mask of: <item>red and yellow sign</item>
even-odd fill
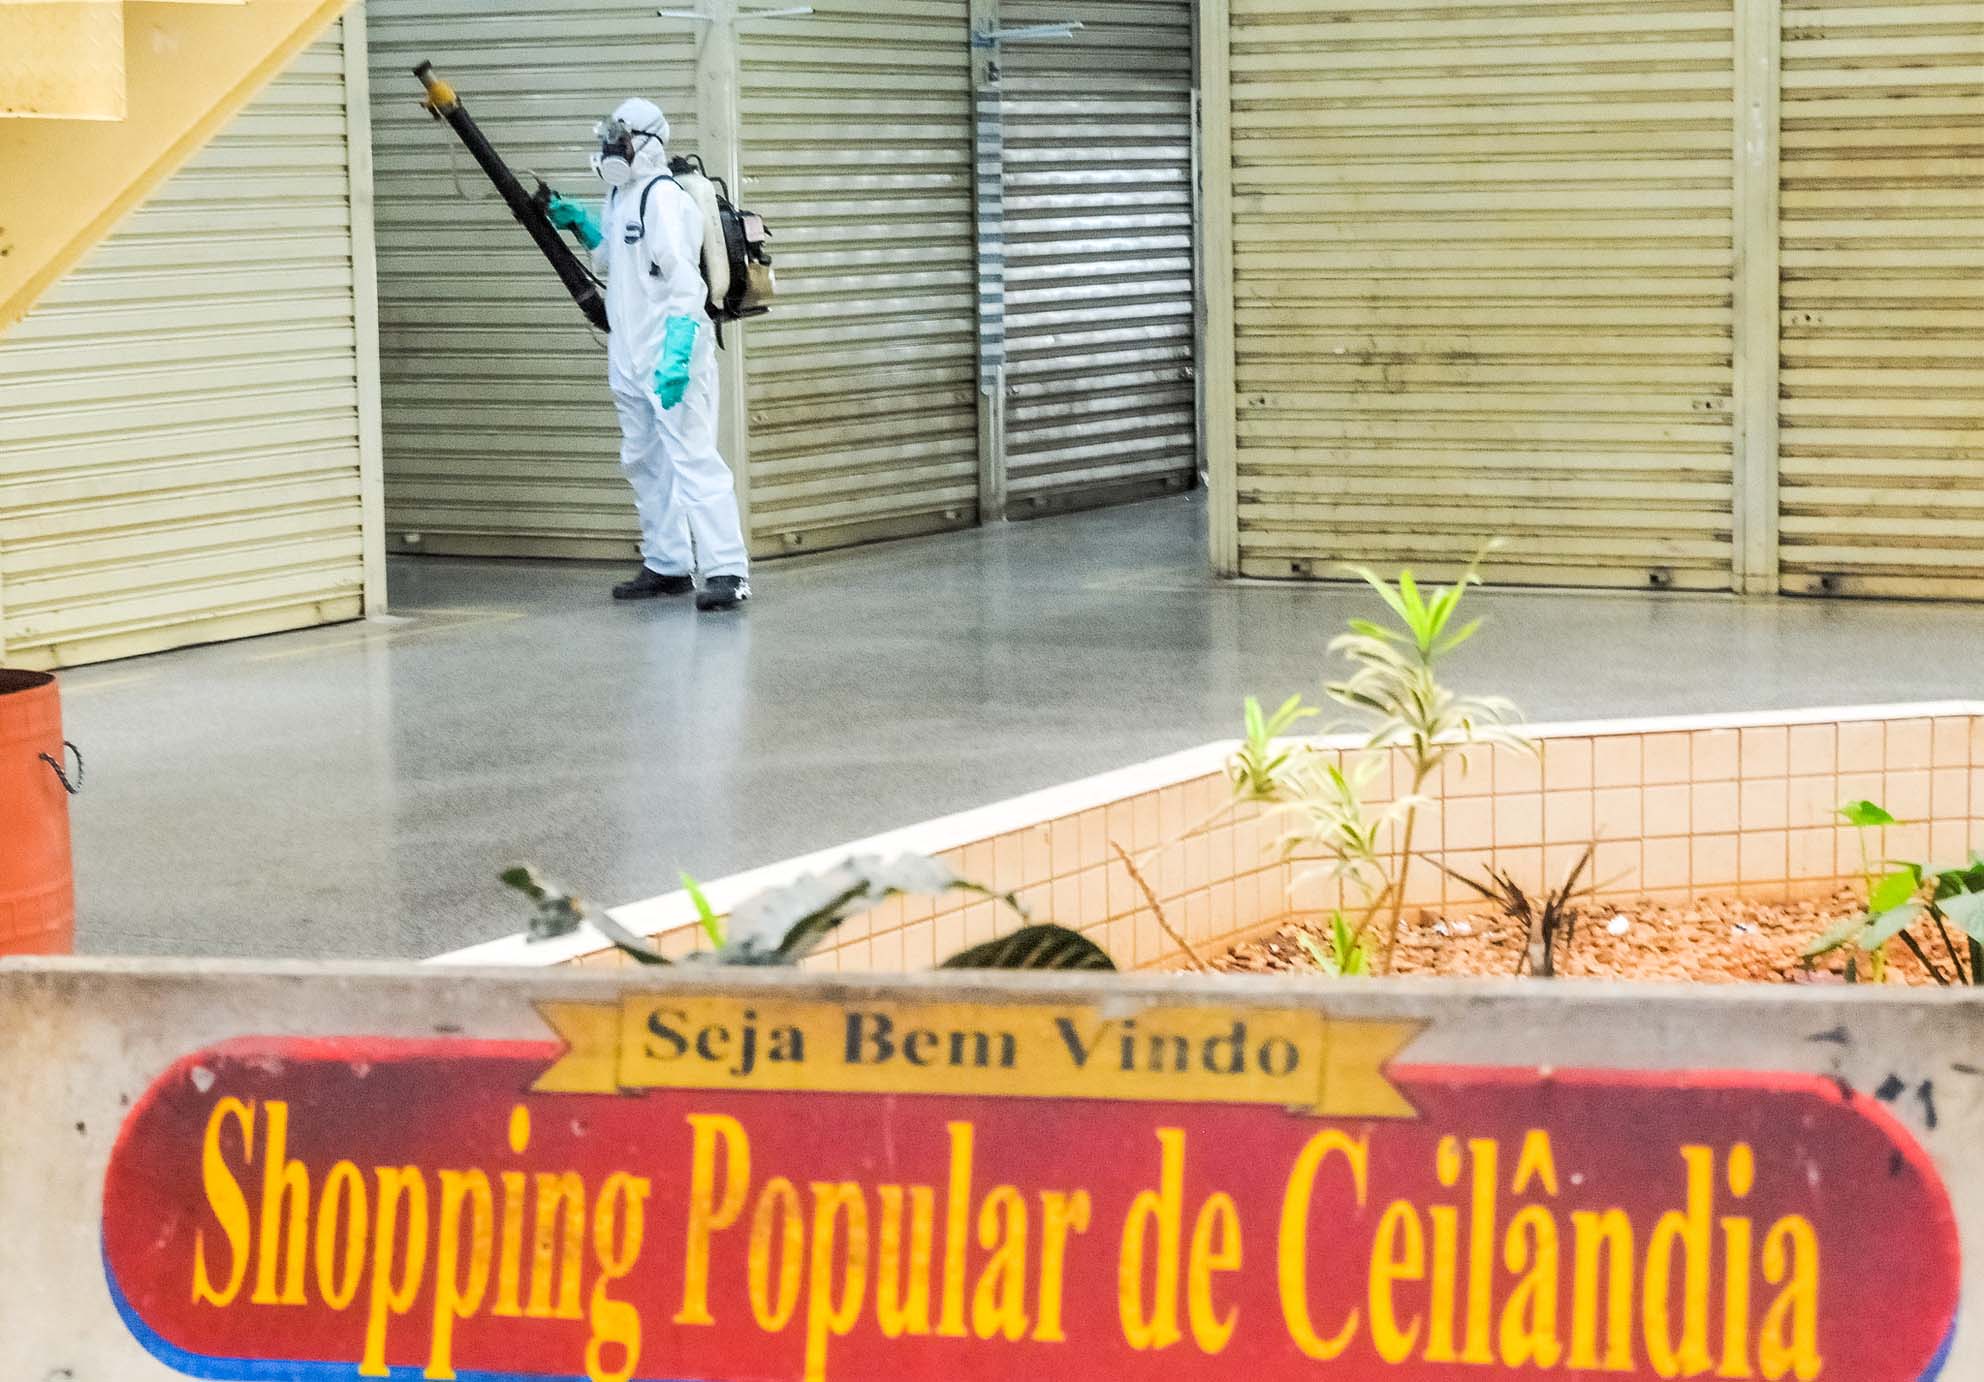
[[[1687,1378],[1916,1382],[1936,1376],[1954,1324],[1960,1273],[1952,1208],[1932,1164],[1881,1106],[1814,1077],[1509,1070],[1396,1064],[1411,1026],[1326,1020],[1312,1011],[1181,1006],[1116,1017],[1089,1005],[925,1006],[643,996],[605,1007],[547,1007],[563,1043],[248,1040],[193,1055],[162,1076],[128,1118],[107,1176],[103,1230],[107,1277],[126,1323],[156,1358],[200,1378],[761,1382],[1103,1378]]]

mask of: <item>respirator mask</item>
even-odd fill
[[[658,140],[659,136],[649,131],[634,130],[618,118],[599,122],[594,131],[600,150],[591,157],[591,165],[595,174],[612,187],[624,186],[633,176],[633,162],[641,140]]]

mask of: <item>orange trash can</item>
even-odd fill
[[[67,748],[62,735],[58,688],[52,675],[0,668],[0,954],[39,955],[72,953],[74,946],[74,898],[68,797],[73,789],[65,770]]]

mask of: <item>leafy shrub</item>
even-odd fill
[[[1384,601],[1393,623],[1356,618],[1330,648],[1353,665],[1349,678],[1325,686],[1327,696],[1362,719],[1366,735],[1362,751],[1349,756],[1346,768],[1300,774],[1291,813],[1298,823],[1285,844],[1293,851],[1311,847],[1328,859],[1327,871],[1357,891],[1361,915],[1353,930],[1360,944],[1375,931],[1381,942],[1383,971],[1392,970],[1422,815],[1433,807],[1424,792],[1452,761],[1464,763],[1475,748],[1496,743],[1534,753],[1534,744],[1515,728],[1520,715],[1508,699],[1460,694],[1442,680],[1443,662],[1478,633],[1482,621],[1458,622],[1467,589],[1480,583],[1478,558],[1454,585],[1423,594],[1410,571],[1402,571],[1395,585],[1362,568],[1355,573]],[[1406,766],[1405,790],[1379,811],[1367,806],[1367,793],[1397,753]],[[1399,847],[1393,852],[1387,839],[1395,828]]]
[[[1939,986],[1984,986],[1984,855],[1973,853],[1967,865],[1936,870],[1908,861],[1876,867],[1867,832],[1900,824],[1887,810],[1872,801],[1855,801],[1839,807],[1838,817],[1859,831],[1866,899],[1865,910],[1833,927],[1807,947],[1802,957],[1808,962],[1850,947],[1846,976],[1853,982],[1861,979],[1860,962],[1864,957],[1868,982],[1886,981],[1889,944],[1899,940]],[[1917,933],[1933,926],[1933,941],[1939,941],[1947,971]],[[1959,947],[1951,927],[1965,939]]]

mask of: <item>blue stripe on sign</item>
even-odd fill
[[[1947,1364],[1953,1348],[1958,1322],[1953,1318],[1948,1332],[1936,1356],[1922,1375],[1918,1382],[1936,1382]]]
[[[212,1382],[352,1382],[357,1364],[349,1362],[339,1363],[217,1358],[191,1353],[168,1342],[151,1329],[126,1298],[111,1268],[106,1243],[103,1248],[105,1277],[112,1302],[128,1330],[152,1357],[183,1375]],[[456,1373],[458,1382],[586,1382],[584,1369],[569,1374],[463,1371]],[[389,1382],[418,1382],[426,1373],[422,1364],[389,1369]],[[656,1375],[635,1380],[639,1382],[700,1382],[696,1379],[669,1378]]]

